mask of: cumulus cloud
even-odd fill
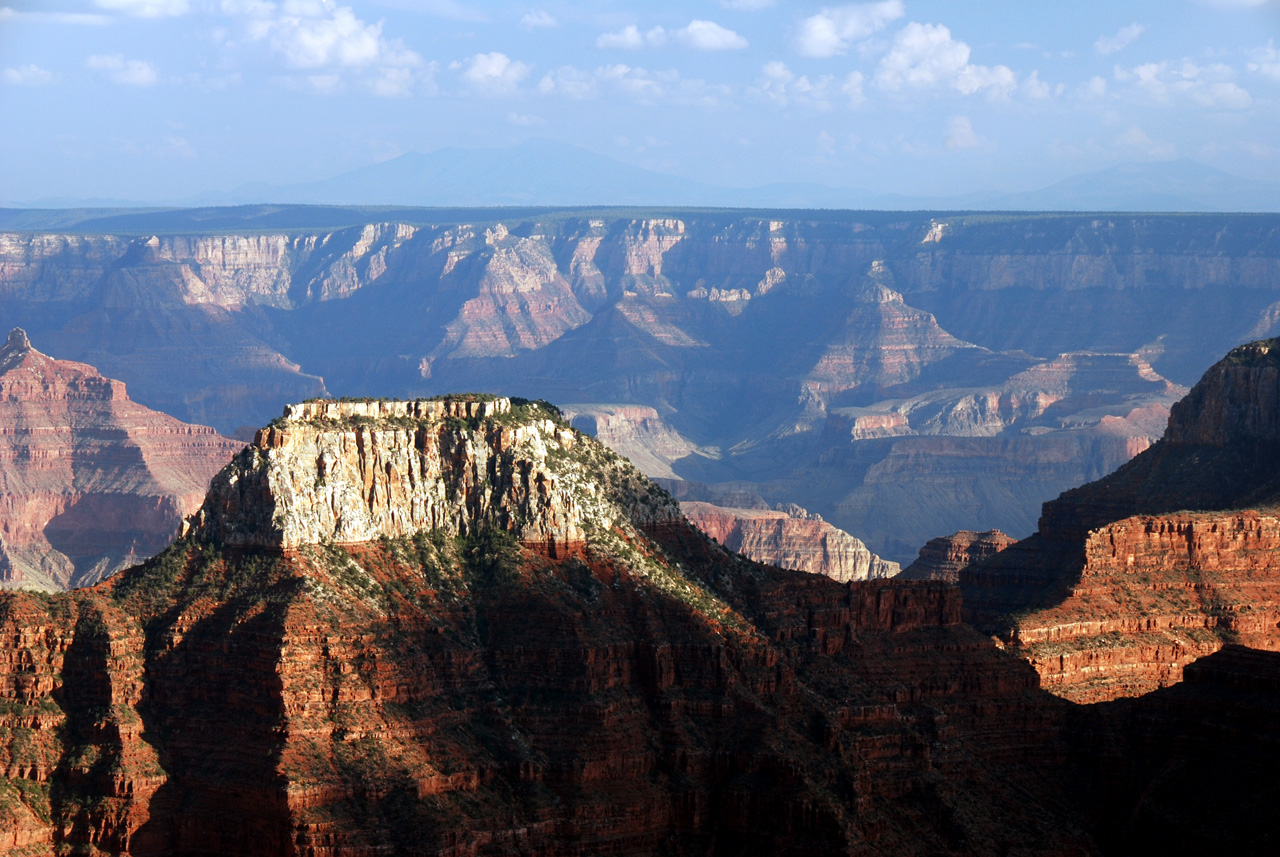
[[[666,40],[666,31],[660,25],[642,33],[635,25],[629,25],[615,32],[605,33],[598,36],[595,43],[598,48],[605,49],[621,49],[634,50],[646,47],[655,47],[664,44]]]
[[[747,40],[735,32],[711,21],[694,19],[686,27],[676,31],[674,35],[678,41],[697,50],[712,51],[745,49],[748,45]]]
[[[521,26],[529,30],[539,29],[554,28],[559,25],[557,19],[544,10],[534,10],[525,14],[521,20]]]
[[[896,36],[889,52],[880,60],[875,79],[877,86],[889,91],[909,89],[952,88],[966,95],[985,90],[994,95],[1007,95],[1016,87],[1017,79],[1013,71],[1004,65],[989,67],[969,63],[971,49],[966,43],[953,39],[948,28],[942,25],[913,23],[904,27]]]
[[[352,78],[374,95],[393,98],[409,95],[416,86],[430,87],[433,68],[425,65],[420,55],[406,47],[401,40],[384,38],[381,23],[370,24],[357,17],[350,6],[339,6],[332,0],[286,0],[280,5],[262,0],[222,0],[221,8],[224,13],[246,19],[248,41],[266,44],[286,67],[306,73],[305,80],[311,90],[327,93],[343,90],[344,81]]]
[[[475,91],[489,95],[501,95],[513,93],[517,88],[519,83],[528,76],[531,66],[511,59],[505,54],[497,51],[475,55],[461,65],[461,77]]]
[[[94,4],[100,8],[133,16],[146,18],[173,17],[185,14],[191,9],[188,0],[94,0]]]
[[[85,64],[87,68],[105,73],[112,82],[123,85],[136,86],[147,86],[154,85],[158,78],[155,68],[148,62],[137,60],[128,60],[118,53],[110,55],[94,55],[87,58]]]
[[[1106,56],[1122,50],[1138,38],[1147,29],[1143,24],[1133,23],[1120,29],[1114,36],[1102,36],[1094,43],[1095,50],[1099,55]]]
[[[1189,103],[1201,107],[1213,109],[1243,109],[1251,106],[1253,101],[1249,92],[1234,82],[1235,70],[1224,64],[1198,65],[1188,60],[1178,63],[1164,62],[1143,64],[1132,68],[1116,67],[1113,76],[1118,83],[1127,84],[1133,92],[1140,94],[1159,104]]]
[[[643,68],[620,64],[611,64],[587,71],[566,65],[548,72],[538,84],[538,90],[542,95],[566,97],[581,100],[591,99],[603,96],[621,96],[645,104],[663,102],[706,107],[718,106],[731,97],[731,87],[711,84],[704,80],[684,78],[675,70],[652,72]]]
[[[850,104],[857,105],[864,101],[863,89],[864,77],[859,71],[850,72],[841,82],[834,75],[824,75],[811,79],[806,75],[796,75],[783,61],[772,61],[763,65],[761,77],[756,85],[750,92],[783,107],[794,104],[811,107],[820,110],[831,110],[842,95]]]
[[[697,50],[712,51],[742,49],[748,46],[747,40],[735,32],[711,21],[694,19],[686,27],[669,31],[658,25],[644,32],[634,25],[629,25],[617,31],[605,33],[598,36],[595,43],[598,48],[634,50],[649,47],[660,47],[672,39],[683,45]]]
[[[949,119],[946,133],[944,137],[944,145],[949,149],[959,149],[976,147],[982,142],[982,138],[975,133],[970,118],[965,116],[954,116]]]
[[[26,86],[39,86],[53,83],[54,77],[52,73],[34,64],[28,64],[15,68],[6,68],[0,71],[0,79],[4,84]]]
[[[811,57],[828,57],[846,52],[852,43],[866,38],[883,29],[888,23],[905,15],[901,0],[883,0],[883,2],[856,4],[822,9],[818,14],[801,20],[795,42],[796,49],[803,55]]]
[[[1276,49],[1273,39],[1264,48],[1260,48],[1251,52],[1251,60],[1248,64],[1248,70],[1280,82],[1280,50]]]

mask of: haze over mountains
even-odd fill
[[[23,207],[66,207],[132,205],[217,206],[255,204],[391,205],[402,206],[578,206],[584,205],[812,208],[898,210],[1176,211],[1262,212],[1280,210],[1280,183],[1247,180],[1189,159],[1120,164],[1100,171],[1076,175],[1041,187],[1022,191],[982,191],[956,196],[915,196],[812,183],[754,183],[744,175],[740,187],[726,187],[633,166],[575,145],[544,139],[531,139],[510,148],[478,149],[443,148],[429,153],[414,152],[332,177],[297,184],[254,183],[179,200],[110,200],[61,197],[24,201]]]

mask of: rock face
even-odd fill
[[[1169,407],[1215,358],[1239,342],[1273,334],[1280,319],[1280,259],[1275,216],[1014,216],[1007,220],[908,213],[814,212],[774,219],[744,212],[641,215],[490,212],[459,223],[451,213],[395,211],[349,227],[317,229],[317,221],[351,223],[352,211],[245,209],[243,234],[152,234],[156,222],[96,220],[77,235],[60,232],[0,234],[0,309],[56,353],[90,363],[126,382],[138,402],[230,432],[264,423],[286,402],[325,394],[433,395],[459,389],[519,392],[574,406],[651,475],[713,484],[749,482],[770,504],[796,502],[863,540],[879,555],[906,563],[936,534],[995,526],[1017,537],[1033,532],[1041,503],[1069,487],[1102,477],[1160,437]]]
[[[442,401],[314,403],[294,408],[220,474],[190,532],[161,555],[92,589],[44,599],[20,592],[0,596],[1,853],[205,854],[536,853],[894,854],[1093,853],[1092,839],[1052,774],[1067,756],[1045,733],[1061,709],[1035,690],[1036,673],[960,622],[958,590],[942,584],[850,583],[762,566],[728,553],[686,523],[672,499],[594,441],[570,430],[542,405],[453,397]]]
[[[14,328],[0,352],[0,512],[0,587],[64,588],[87,585],[153,555],[172,540],[182,520],[200,505],[210,479],[241,445],[205,427],[185,424],[131,402],[122,383],[102,376],[88,365],[52,359],[33,348],[23,330]]]
[[[583,508],[548,469],[549,459],[572,456],[576,435],[547,418],[503,425],[512,410],[509,398],[404,402],[313,402],[289,407],[277,424],[265,430],[213,480],[206,501],[190,523],[196,536],[230,546],[293,550],[308,544],[365,542],[381,537],[405,537],[436,530],[463,533],[485,523],[514,532],[524,542],[543,546],[553,555],[582,546],[587,518],[595,508]],[[485,433],[458,431],[467,420],[485,427]]]
[[[781,510],[738,509],[722,507],[702,502],[683,502],[680,510],[696,527],[727,548],[755,561],[794,570],[823,575],[842,582],[892,577],[899,572],[899,564],[886,561],[871,553],[862,542],[794,504]]]
[[[940,580],[954,583],[958,581],[960,570],[972,564],[979,563],[999,553],[1017,541],[998,530],[991,530],[986,532],[961,531],[949,536],[932,539],[921,548],[920,555],[915,562],[901,571],[899,578],[905,580]]]
[[[1276,340],[1242,345],[1209,370],[1186,398],[1173,407],[1164,439],[1107,478],[1071,491],[1045,505],[1038,534],[985,561],[980,559],[958,572],[970,618],[993,629],[1037,667],[1045,687],[1080,702],[1140,694],[1178,681],[1186,664],[1231,642],[1261,649],[1280,649],[1280,520],[1274,510],[1280,498],[1280,420],[1280,374],[1276,367]]]

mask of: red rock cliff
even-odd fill
[[[14,329],[0,352],[0,517],[0,586],[58,589],[89,584],[156,553],[175,537],[181,520],[200,505],[210,479],[241,445],[205,427],[186,424],[131,402],[122,383],[101,376],[91,366],[49,358],[32,348],[23,330]]]
[[[1212,368],[1186,398],[1173,407],[1164,439],[1109,477],[1065,494],[1045,505],[1038,535],[959,571],[969,617],[993,629],[1038,669],[1046,688],[1080,702],[1140,694],[1179,681],[1185,665],[1234,641],[1262,649],[1280,649],[1280,525],[1273,510],[1280,495],[1280,381],[1275,340],[1238,347]]]

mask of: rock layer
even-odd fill
[[[860,538],[880,555],[905,563],[935,534],[996,526],[1019,537],[1033,531],[1040,504],[1068,487],[1102,476],[1157,438],[1173,398],[1163,378],[1187,384],[1229,346],[1274,332],[1280,301],[1275,216],[1014,216],[1006,220],[913,213],[823,212],[771,216],[747,212],[651,212],[635,218],[607,210],[586,213],[497,211],[451,221],[458,213],[407,211],[361,214],[376,221],[326,230],[307,224],[351,221],[353,212],[303,208],[217,212],[227,234],[154,234],[163,216],[97,220],[81,235],[11,232],[0,237],[0,308],[58,354],[89,362],[125,382],[140,403],[229,432],[263,423],[286,402],[326,394],[378,393],[412,398],[460,389],[513,391],[600,408],[649,408],[662,419],[616,417],[613,435],[650,475],[709,483],[751,482],[771,503],[796,502]]]
[[[722,507],[701,502],[683,502],[680,510],[696,527],[727,548],[755,561],[794,570],[823,575],[842,582],[892,577],[900,571],[897,563],[888,562],[870,552],[862,542],[797,506],[779,510],[739,509]]]
[[[960,570],[968,617],[996,631],[1039,670],[1045,687],[1076,701],[1092,701],[1139,694],[1180,681],[1185,665],[1232,642],[1262,649],[1280,649],[1280,532],[1274,510],[1280,498],[1280,461],[1275,450],[1280,434],[1280,374],[1275,367],[1275,340],[1241,346],[1211,368],[1185,399],[1173,407],[1164,439],[1110,476],[1072,491],[1045,505],[1038,535]]]
[[[0,451],[0,586],[58,589],[89,584],[159,552],[176,534],[182,519],[201,504],[210,479],[241,445],[202,426],[185,424],[131,402],[121,382],[105,378],[87,365],[49,358],[32,348],[24,330],[14,329],[0,352]]]
[[[999,553],[1017,541],[998,530],[991,530],[986,532],[960,531],[950,536],[931,539],[920,551],[920,555],[915,562],[901,571],[899,578],[905,580],[940,580],[954,583],[958,581],[960,570],[972,564],[979,563]]]

